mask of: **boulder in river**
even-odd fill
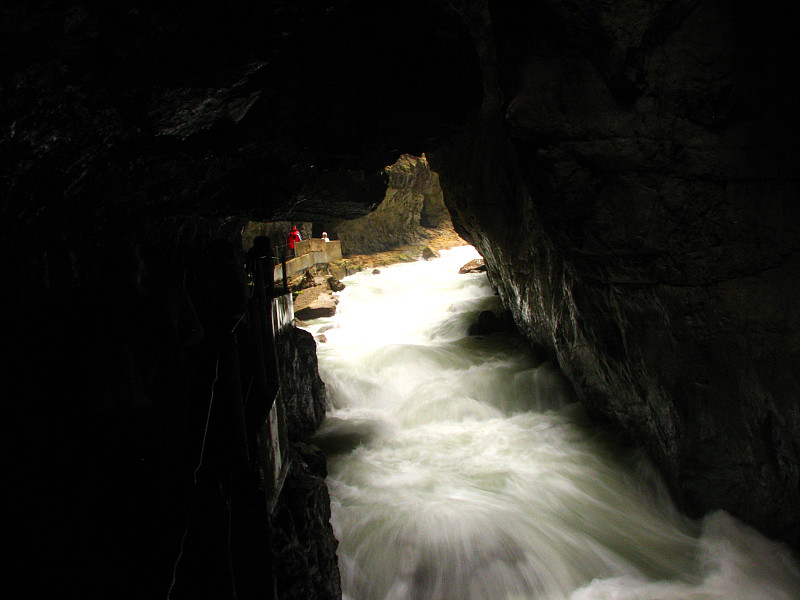
[[[459,274],[475,273],[486,272],[486,267],[484,259],[480,258],[478,259],[474,259],[467,263],[459,269]]]
[[[329,286],[332,291],[337,292],[344,290],[346,286],[340,280],[335,277],[330,276],[327,281]]]
[[[304,321],[325,317],[329,317],[335,315],[337,301],[328,293],[321,293],[307,305],[299,310],[295,311],[295,317]]]
[[[422,249],[422,257],[425,261],[440,257],[439,253],[432,249],[428,245]]]
[[[468,335],[487,335],[502,331],[515,331],[515,326],[512,315],[509,311],[504,311],[498,316],[491,311],[486,310],[481,312],[478,316],[477,321],[469,326],[468,331]]]

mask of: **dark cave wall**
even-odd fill
[[[541,351],[556,358],[590,411],[648,446],[684,508],[696,514],[720,506],[795,546],[800,542],[800,423],[798,288],[798,243],[797,118],[791,107],[790,84],[779,66],[797,55],[793,34],[769,16],[754,13],[737,3],[706,1],[597,6],[591,2],[529,2],[525,4],[489,2],[494,38],[482,62],[488,91],[481,118],[450,145],[430,155],[458,230],[486,256],[491,278],[522,329]]]
[[[280,377],[283,382],[281,393],[285,408],[288,435],[292,441],[301,441],[315,432],[324,418],[327,398],[325,386],[319,375],[316,353],[316,342],[311,334],[295,327],[288,327],[277,335],[276,342]]]
[[[190,491],[211,387],[216,378],[215,344],[231,343],[226,330],[241,304],[244,280],[235,241],[246,220],[322,222],[365,215],[385,197],[383,170],[405,151],[417,152],[452,133],[481,96],[472,47],[454,18],[421,1],[400,6],[362,1],[225,3],[202,1],[111,6],[92,2],[6,3],[0,7],[0,116],[0,238],[8,307],[2,315],[10,396],[22,415],[10,445],[20,450],[13,473],[26,529],[20,542],[26,577],[42,590],[74,591],[86,597],[146,597],[167,595],[187,518],[192,524],[172,597],[273,597],[274,554],[278,558],[277,597],[337,598],[338,578],[323,472],[310,452],[294,452],[286,490],[273,519],[267,519],[260,485],[241,455],[254,436],[222,418],[213,446],[211,472],[203,471],[197,496]],[[287,388],[291,440],[301,439],[320,422],[322,392],[317,374],[309,371]],[[289,334],[280,340],[285,378],[295,368],[314,369],[307,340]],[[230,523],[234,543],[226,542],[225,523]],[[241,368],[247,368],[247,353],[240,353]]]
[[[38,594],[72,591],[86,598],[282,598],[339,598],[339,578],[324,478],[324,459],[312,461],[293,447],[318,426],[325,413],[325,388],[317,372],[313,336],[290,327],[279,334],[275,351],[261,328],[254,285],[249,285],[240,240],[245,220],[192,219],[182,223],[180,229],[158,228],[76,253],[58,269],[48,263],[46,271],[56,280],[75,283],[49,294],[41,290],[30,311],[13,314],[24,328],[19,336],[7,335],[3,343],[14,351],[5,364],[9,398],[22,407],[10,439],[14,452],[12,477],[22,533],[17,558],[24,561],[24,577]],[[270,514],[271,489],[260,460],[266,412],[280,385],[288,432],[286,490]],[[286,556],[309,555],[285,575]]]
[[[308,221],[361,216],[380,203],[386,189],[381,171],[405,152],[417,152],[452,132],[481,95],[473,53],[466,36],[453,24],[454,19],[424,2],[385,6],[366,1],[272,2],[174,2],[167,5],[144,3],[132,8],[99,6],[91,2],[52,2],[40,6],[4,5],[0,14],[0,48],[5,58],[0,75],[3,120],[0,148],[5,163],[0,206],[2,236],[35,246],[44,240],[89,237],[101,229],[113,232],[119,221],[135,224],[199,215],[216,218],[242,216],[261,221]]]

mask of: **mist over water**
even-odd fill
[[[550,363],[540,363],[523,342],[511,333],[469,338],[465,333],[480,311],[500,309],[485,274],[458,275],[459,268],[478,254],[468,246],[445,251],[438,260],[391,266],[377,275],[363,273],[347,278],[336,316],[307,324],[312,333],[323,331],[328,342],[317,344],[320,372],[330,394],[328,417],[314,440],[327,453],[334,533],[340,541],[338,556],[346,600],[493,600],[498,599],[643,600],[800,599],[800,570],[788,551],[720,510],[694,522],[677,513],[658,477],[644,458],[615,447],[611,438],[588,422],[558,370]]]

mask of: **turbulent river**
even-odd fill
[[[440,259],[385,267],[379,274],[363,273],[348,278],[335,317],[309,322],[308,330],[327,339],[318,345],[320,371],[329,393],[328,417],[314,440],[328,455],[333,530],[340,541],[338,556],[346,600],[498,600],[502,599],[743,600],[800,598],[800,570],[787,551],[722,511],[695,522],[677,513],[655,472],[641,455],[615,447],[611,437],[589,423],[554,365],[539,362],[521,340],[512,334],[465,335],[480,311],[500,308],[485,274],[457,274],[460,266],[479,255],[470,246],[444,251]]]

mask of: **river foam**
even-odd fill
[[[312,334],[324,328],[327,342],[318,344],[319,370],[328,390],[330,405],[326,421],[313,439],[328,455],[332,518],[346,600],[491,600],[495,599],[634,600],[797,600],[800,596],[800,570],[788,551],[720,510],[697,522],[679,514],[649,463],[637,454],[614,446],[612,438],[590,424],[555,365],[540,361],[520,339],[510,334],[470,337],[465,333],[480,311],[500,308],[485,274],[458,274],[458,268],[478,254],[469,246],[443,252],[439,260],[391,266],[377,275],[363,273],[347,278],[336,316],[307,324]]]

